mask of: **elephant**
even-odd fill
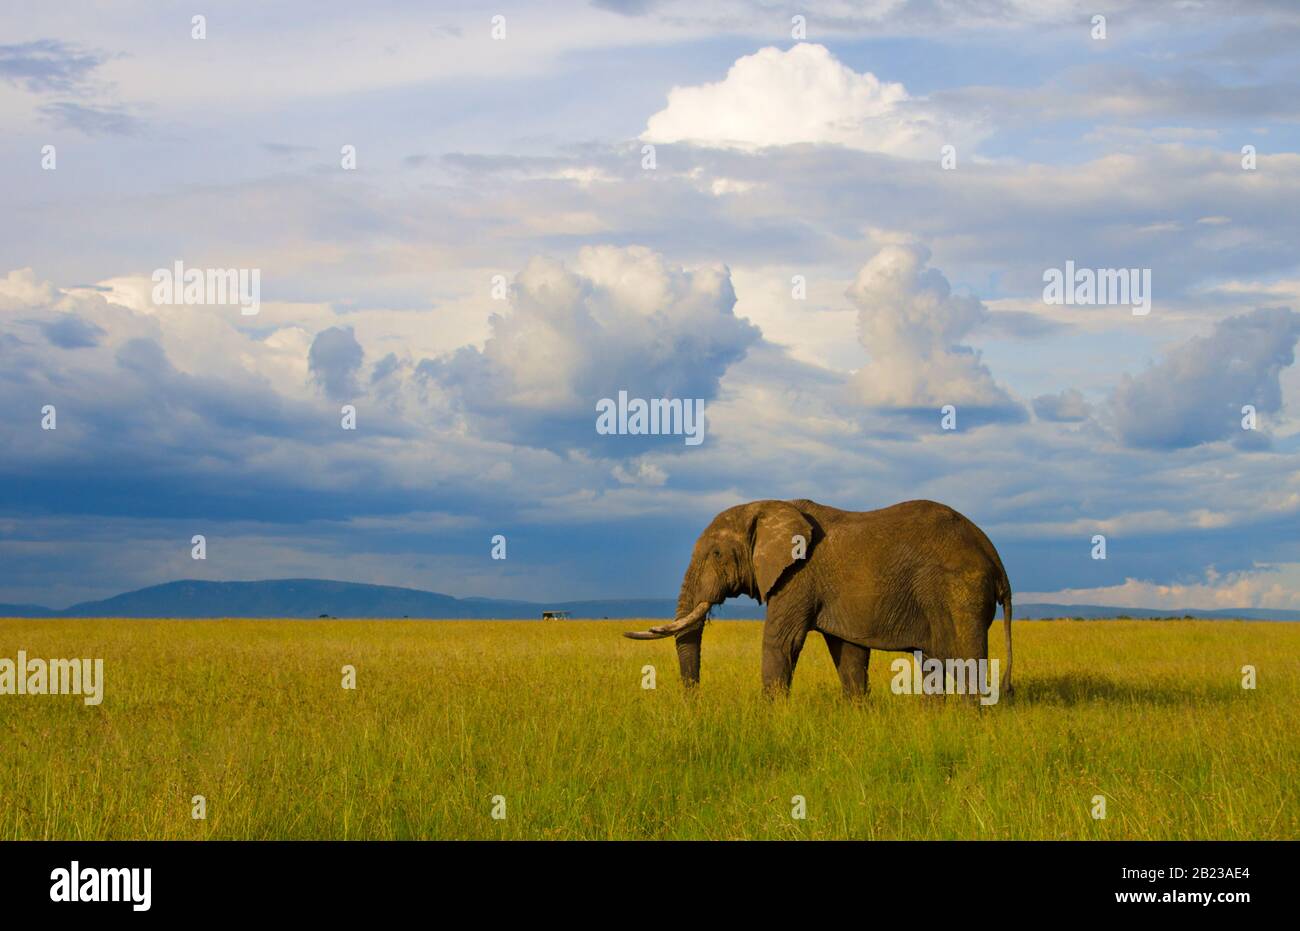
[[[1000,692],[1011,694],[1011,588],[1005,569],[991,541],[971,520],[949,507],[930,500],[914,500],[871,511],[847,511],[802,499],[789,501],[761,500],[735,506],[720,512],[698,538],[680,589],[674,622],[624,636],[638,640],[674,637],[682,682],[689,689],[699,684],[702,632],[712,607],[742,594],[766,605],[762,653],[762,681],[769,694],[787,693],[806,637],[813,629],[823,634],[846,697],[865,696],[870,650],[921,652],[923,660],[987,660],[987,637],[998,603],[1003,606],[1006,658]]]

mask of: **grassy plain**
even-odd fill
[[[688,699],[679,685],[671,642],[633,642],[618,636],[643,622],[0,620],[0,657],[104,657],[104,702],[92,708],[75,696],[0,695],[0,839],[237,838],[1041,838],[1300,838],[1300,624],[1214,621],[1017,621],[1015,697],[987,709],[890,693],[889,654],[873,654],[869,700],[846,704],[820,636],[809,637],[789,700],[768,702],[759,689],[760,624],[713,621],[704,634],[702,688]],[[1242,689],[1244,665],[1257,667],[1258,688]],[[206,820],[190,817],[194,795],[206,797]],[[356,667],[356,689],[341,688],[344,665]],[[657,689],[642,688],[645,665],[656,666]],[[806,819],[791,817],[795,795],[806,801]],[[1105,797],[1106,818],[1092,818],[1095,795]],[[494,796],[504,796],[505,819],[493,819]],[[1000,655],[999,621],[989,647]]]

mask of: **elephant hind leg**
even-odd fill
[[[845,698],[856,699],[866,695],[869,687],[867,678],[870,656],[870,649],[844,640],[833,635],[823,633],[830,654],[838,672]]]
[[[946,703],[948,682],[944,667],[947,651],[921,650],[920,664],[921,662],[923,687],[922,696],[927,706],[942,706]],[[939,669],[937,680],[933,678],[935,674],[932,670]],[[939,663],[939,667],[934,667],[933,662]]]
[[[991,622],[992,608],[978,605],[955,614],[953,619],[956,636],[951,655],[953,659],[964,665],[962,681],[954,684],[966,702],[979,706],[990,676],[993,680],[993,688],[997,686],[997,676],[993,675],[989,665],[987,632]]]

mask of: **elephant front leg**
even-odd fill
[[[787,694],[790,688],[794,670],[808,631],[808,626],[773,617],[769,606],[769,616],[764,626],[762,676],[765,690],[771,696]]]
[[[844,640],[829,634],[824,634],[832,658],[837,670],[845,697],[851,699],[863,698],[868,692],[868,671],[871,649]]]

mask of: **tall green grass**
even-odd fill
[[[770,703],[760,692],[760,624],[716,621],[704,633],[702,687],[688,699],[677,680],[672,642],[633,642],[618,635],[641,622],[475,622],[0,620],[0,656],[104,657],[106,697],[96,708],[73,696],[0,696],[0,838],[1228,838],[1300,837],[1300,624],[1238,622],[1016,622],[1016,695],[991,709],[890,693],[888,664],[899,654],[873,654],[870,699],[847,704],[820,636],[809,637],[790,698]],[[1258,689],[1241,688],[1241,667],[1258,668]],[[356,666],[357,690],[340,688],[344,664]],[[207,820],[191,819],[193,795],[207,798]],[[657,669],[658,689],[641,688],[646,664]],[[492,819],[493,796],[505,797],[505,820]],[[792,818],[793,797],[805,798],[807,819]],[[1106,798],[1106,819],[1092,818],[1094,796]],[[989,646],[1000,654],[1000,623]]]

